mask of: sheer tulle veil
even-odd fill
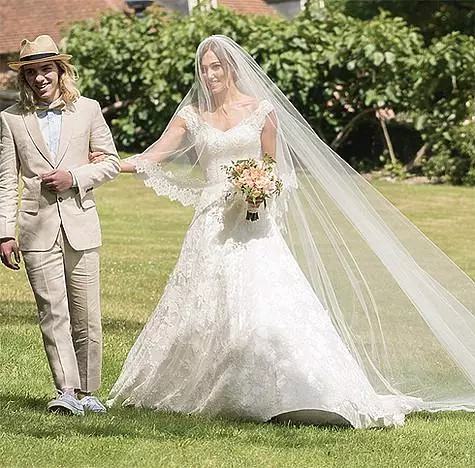
[[[420,408],[431,411],[459,409],[475,411],[475,283],[416,227],[363,178],[323,142],[285,96],[250,56],[236,43],[224,36],[212,36],[201,42],[196,55],[196,80],[159,140],[137,158],[137,172],[157,193],[200,209],[216,200],[203,194],[220,185],[199,168],[204,159],[212,157],[200,140],[198,129],[203,125],[213,125],[213,101],[203,79],[200,62],[204,52],[211,48],[240,92],[269,107],[267,118],[275,127],[277,168],[285,186],[283,192],[270,207],[289,247],[343,339],[378,393],[404,395],[420,398]],[[249,109],[242,109],[242,121],[249,117]],[[180,131],[185,120],[187,132]]]

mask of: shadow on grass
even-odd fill
[[[43,398],[35,397],[27,395],[0,394],[0,406],[2,414],[5,414],[5,412],[11,410],[24,409],[44,412],[46,405],[47,401]]]
[[[277,443],[282,448],[312,446],[315,442],[314,437],[309,438],[309,434],[325,439],[339,437],[352,430],[344,427],[327,427],[295,426],[280,424],[267,424],[158,412],[134,408],[114,408],[105,415],[87,414],[84,418],[47,413],[45,409],[47,400],[23,395],[0,394],[0,406],[2,410],[2,420],[0,424],[0,433],[18,436],[26,436],[42,439],[58,439],[83,437],[102,438],[119,438],[152,440],[159,442],[191,440],[222,441],[231,440],[237,443],[251,443],[263,446],[273,446]]]
[[[35,304],[30,301],[0,301],[0,326],[8,326],[37,325],[38,321],[37,312]],[[109,332],[113,333],[125,331],[128,333],[141,330],[144,325],[143,321],[124,319],[114,319],[108,318],[103,320],[103,329],[105,333]]]
[[[15,325],[29,325],[38,323],[37,314],[35,304],[30,301],[13,301],[0,301],[0,326]]]
[[[116,333],[125,332],[129,334],[137,333],[144,328],[144,321],[125,319],[113,319],[109,318],[103,318],[102,322],[103,328],[104,333],[110,332],[111,333]]]
[[[325,427],[267,424],[158,412],[134,408],[113,408],[106,414],[87,414],[84,418],[47,413],[44,409],[48,400],[29,396],[6,394],[0,394],[0,404],[2,417],[0,421],[0,433],[15,437],[32,437],[38,439],[59,440],[61,444],[80,439],[92,444],[108,438],[107,445],[123,440],[136,441],[152,441],[158,444],[177,444],[181,446],[185,443],[227,444],[268,448],[289,449],[313,449],[335,444],[341,446],[356,446],[363,440],[367,440],[369,431],[340,427]],[[439,429],[447,424],[454,425],[467,418],[459,413],[430,414],[421,413],[412,415],[408,418],[409,432],[414,431],[414,423],[425,426],[429,422]],[[380,440],[394,437],[394,431],[390,428],[377,430]],[[400,428],[395,431],[400,438]],[[425,433],[421,427],[421,434]]]

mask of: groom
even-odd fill
[[[100,227],[94,199],[94,188],[116,177],[119,171],[119,160],[110,131],[103,118],[99,103],[81,96],[76,86],[76,70],[70,63],[71,55],[61,54],[51,37],[43,34],[31,42],[25,39],[21,42],[19,60],[8,65],[18,72],[19,102],[1,113],[0,134],[0,253],[2,264],[13,270],[19,270],[21,250],[29,281],[35,296],[41,331],[48,360],[59,395],[47,405],[49,410],[83,415],[85,410],[105,412],[104,406],[92,393],[100,387],[102,356],[102,338],[99,289],[99,247],[101,243]],[[99,151],[105,154],[104,160],[96,164],[88,164],[89,151]],[[16,235],[19,173],[23,182],[18,218],[19,237],[17,244]]]

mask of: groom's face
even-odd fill
[[[23,70],[25,78],[28,84],[33,91],[37,99],[42,101],[51,102],[58,98],[60,95],[59,80],[59,72],[58,65],[53,61],[49,61],[40,63],[25,65]]]

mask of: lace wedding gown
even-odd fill
[[[417,400],[407,397],[377,395],[363,372],[346,347],[288,248],[272,216],[262,208],[258,222],[245,221],[246,206],[244,202],[225,200],[226,178],[222,166],[240,158],[261,158],[261,133],[267,114],[272,108],[269,102],[263,101],[249,117],[227,131],[222,131],[202,122],[189,105],[180,114],[206,156],[199,161],[208,184],[203,193],[186,236],[178,261],[157,307],[129,353],[120,376],[111,391],[109,404],[131,405],[165,411],[214,415],[265,422],[274,417],[318,424],[351,424],[354,428],[403,424],[405,414],[417,407]],[[175,198],[171,187],[168,196]]]

